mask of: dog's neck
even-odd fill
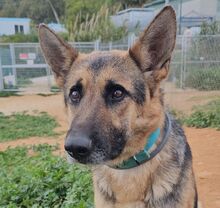
[[[122,161],[123,162],[116,165],[110,166],[111,168],[123,170],[128,169],[135,168],[149,161],[155,157],[163,148],[168,140],[171,127],[170,119],[168,114],[165,114],[165,125],[162,132],[162,136],[160,136],[161,132],[160,128],[158,128],[150,134],[151,135],[147,138],[147,142],[144,148],[140,151],[131,157],[126,160]],[[154,145],[155,147],[155,149],[151,150]],[[160,142],[159,140],[160,137]]]

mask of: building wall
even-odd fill
[[[23,31],[24,29],[23,33],[26,34],[30,33],[30,20],[26,19],[24,20],[17,18],[0,18],[0,35],[12,35],[16,33],[15,30],[15,25],[17,25],[19,29],[18,29],[20,32],[20,26],[23,26]]]
[[[182,16],[186,16],[188,14],[192,12],[195,12],[199,14],[200,15],[209,16],[217,18],[220,17],[220,0],[182,0]],[[170,2],[169,4],[173,6],[176,11],[177,15],[178,16],[179,16],[180,8],[180,0],[176,0],[172,1],[170,0]],[[149,7],[147,8],[151,8],[154,9],[155,13],[157,13],[162,9],[165,4],[163,3],[158,3],[160,4],[156,4]]]
[[[216,18],[219,22],[220,20],[220,0],[217,0],[217,13]]]
[[[154,12],[152,11],[143,11],[129,10],[129,11],[121,13],[118,14],[111,17],[112,22],[118,27],[122,26],[126,26],[130,32],[134,31],[137,27],[141,30],[143,30],[149,23],[153,18],[154,14]]]
[[[218,0],[190,0],[192,1],[184,2],[182,6],[183,16],[184,16],[193,11],[194,11],[202,15],[207,16],[212,16],[210,17],[216,16],[217,12],[217,8]]]

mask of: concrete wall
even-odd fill
[[[26,34],[30,33],[30,19],[24,18],[0,18],[0,35],[11,35],[15,34],[15,25],[18,25],[18,28],[21,24],[22,25],[24,30],[24,34]]]

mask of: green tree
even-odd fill
[[[1,11],[0,9],[0,16],[3,17],[12,17],[17,16],[17,10],[16,10],[19,6],[19,0],[9,0],[1,2],[0,7]]]
[[[94,13],[90,19],[88,13],[85,18],[85,21],[81,21],[80,16],[82,14],[78,14],[75,19],[73,26],[69,31],[70,31],[70,39],[76,41],[93,41],[99,39],[100,39],[105,42],[106,41],[117,40],[121,39],[125,34],[126,36],[126,28],[116,28],[113,24],[110,19],[109,13],[109,9],[105,3],[97,13]]]
[[[56,18],[57,19],[55,16],[56,13],[59,19],[63,19],[64,15],[65,8],[65,4],[64,0],[58,0],[60,1],[54,0],[7,0],[2,3],[0,9],[0,15],[3,17],[27,17],[31,19],[36,24],[43,22],[47,23],[50,22],[56,22]]]
[[[116,0],[65,0],[65,23],[69,31],[70,30],[73,28],[73,27],[76,21],[80,24],[91,19],[93,14],[95,14],[100,10],[103,5],[107,4],[110,10],[110,14],[113,7],[114,8],[118,4]]]
[[[44,23],[52,22],[56,22],[56,18],[55,17],[52,9],[49,2],[44,0],[37,0],[39,1],[33,0],[22,0],[20,4],[19,13],[20,11],[19,16],[25,16],[30,18],[36,23],[46,22]],[[60,0],[59,1],[53,0],[51,0],[52,3],[59,17],[62,17],[64,14],[64,7],[65,9],[64,1]]]

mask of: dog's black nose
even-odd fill
[[[76,138],[72,137],[69,136],[68,138],[67,136],[64,147],[65,149],[69,154],[71,156],[77,159],[88,156],[91,152],[92,148],[92,143],[90,139],[84,136],[80,136]]]

